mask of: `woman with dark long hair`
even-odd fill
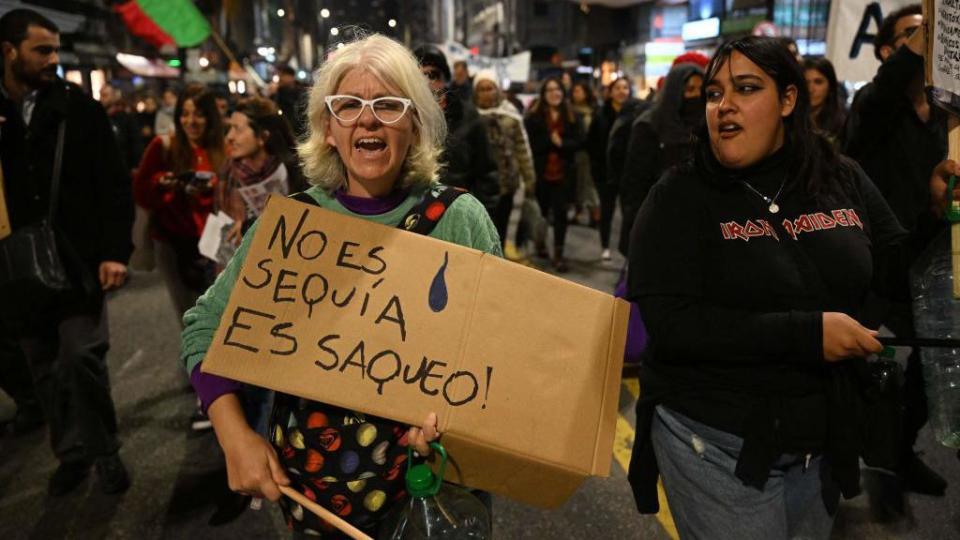
[[[657,511],[656,479],[659,474],[682,538],[829,538],[840,494],[850,498],[859,491],[859,457],[869,463],[883,449],[868,426],[875,407],[865,401],[870,378],[864,357],[882,350],[875,333],[856,320],[871,288],[883,295],[888,256],[894,257],[905,234],[877,189],[854,162],[837,154],[833,146],[811,125],[809,98],[802,67],[775,38],[749,37],[722,44],[705,71],[705,121],[691,162],[671,169],[653,186],[638,215],[631,240],[627,297],[638,303],[650,336],[649,354],[639,375],[644,394],[637,409],[638,429],[629,476],[641,512]]]
[[[574,218],[575,222],[579,221],[580,212],[586,210],[591,226],[599,225],[600,211],[600,204],[591,169],[591,159],[587,148],[583,147],[575,153],[576,181],[575,193],[576,213]],[[580,118],[582,128],[585,133],[589,133],[592,122],[597,112],[597,103],[592,89],[586,81],[581,80],[575,82],[572,87],[570,102],[575,114]]]
[[[619,77],[608,86],[609,96],[595,115],[587,137],[587,144],[591,159],[591,172],[599,196],[601,212],[599,226],[599,233],[601,241],[601,260],[608,261],[612,259],[610,248],[613,217],[619,195],[632,125],[637,115],[642,112],[647,104],[632,97],[632,81],[626,77]],[[629,231],[622,231],[620,235],[629,235]]]
[[[217,176],[225,161],[224,131],[214,95],[202,85],[189,85],[181,92],[174,110],[174,132],[172,136],[160,135],[152,141],[145,152],[134,178],[134,196],[138,205],[152,212],[151,233],[156,243],[157,264],[164,277],[179,320],[210,283],[209,263],[199,254],[197,245],[208,216],[212,210]]]
[[[538,101],[525,119],[525,126],[528,134],[537,177],[536,189],[538,201],[543,211],[552,215],[554,247],[553,264],[555,269],[563,274],[568,269],[564,254],[567,219],[566,213],[575,185],[575,153],[582,144],[582,128],[569,103],[563,86],[558,78],[548,78],[541,87]]]
[[[840,143],[846,119],[846,110],[840,94],[838,80],[832,63],[827,58],[811,58],[805,60],[803,65],[807,88],[810,98],[810,110],[811,120],[814,128],[819,130],[837,147]]]

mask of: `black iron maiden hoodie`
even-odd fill
[[[877,270],[895,265],[905,233],[875,186],[854,162],[841,157],[848,179],[843,193],[818,201],[807,196],[789,179],[777,201],[779,212],[772,213],[767,202],[743,184],[773,198],[791,169],[788,146],[743,171],[724,169],[703,144],[692,163],[669,170],[651,190],[640,211],[631,236],[627,297],[638,303],[650,336],[650,354],[641,371],[642,396],[637,412],[638,430],[630,476],[641,511],[656,511],[656,463],[648,437],[654,405],[661,404],[695,420],[745,438],[735,474],[746,484],[762,488],[773,462],[783,453],[823,453],[846,496],[858,491],[857,381],[862,359],[827,364],[822,355],[822,312],[837,311],[857,318],[869,291],[892,280]]]

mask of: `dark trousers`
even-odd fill
[[[919,349],[914,348],[908,358],[907,367],[904,374],[903,403],[903,426],[900,452],[902,460],[911,457],[920,429],[927,423],[928,417],[927,397]],[[884,324],[898,337],[909,338],[916,336],[911,303],[894,303]]]
[[[608,249],[610,245],[612,230],[612,224],[619,192],[619,187],[615,185],[610,185],[605,182],[597,180],[596,185],[600,200],[601,215],[600,220],[599,229],[601,240],[601,245],[603,249]],[[621,230],[621,235],[625,233]]]
[[[19,340],[29,362],[36,389],[49,425],[51,443],[54,453],[61,462],[77,462],[115,453],[119,448],[116,415],[111,395],[106,359],[109,344],[106,305],[98,315],[89,313],[68,315],[33,329]]]
[[[542,210],[545,214],[549,210],[551,223],[553,227],[553,236],[555,252],[553,256],[558,257],[562,256],[568,223],[566,214],[570,201],[570,191],[567,181],[552,182],[544,180],[539,180],[537,196]]]
[[[18,408],[40,406],[34,387],[27,360],[17,340],[12,334],[0,328],[0,388],[14,400]]]
[[[513,210],[513,193],[501,194],[496,206],[493,210],[491,217],[499,236],[502,248],[506,240],[507,231],[512,210]]]

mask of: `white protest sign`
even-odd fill
[[[948,91],[954,94],[960,95],[960,0],[934,0],[934,19],[935,23],[932,29],[932,55],[930,64],[933,87]]]
[[[850,81],[870,81],[875,76],[880,63],[875,57],[873,42],[884,16],[906,5],[914,4],[918,0],[843,0],[831,3],[827,37],[827,57],[833,64],[839,79]]]
[[[499,58],[477,55],[471,55],[469,49],[458,43],[450,41],[437,46],[445,55],[450,64],[459,60],[467,61],[469,73],[474,74],[481,70],[489,69],[495,71],[501,83],[505,80],[520,82],[526,82],[529,78],[531,59],[531,51],[525,51],[506,57]]]

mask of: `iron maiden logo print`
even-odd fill
[[[858,227],[862,230],[864,225],[854,209],[837,209],[828,213],[822,212],[803,214],[794,219],[785,218],[781,225],[786,232],[792,239],[796,240],[800,234],[833,229],[837,227]],[[753,238],[770,237],[778,241],[780,241],[776,231],[766,219],[755,219],[742,224],[735,221],[725,222],[720,224],[722,236],[726,240],[739,240],[748,241]]]

